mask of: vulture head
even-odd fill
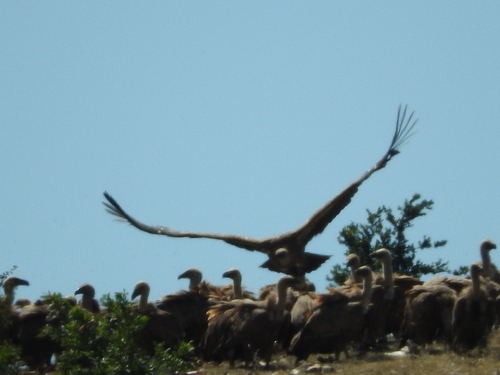
[[[93,299],[95,296],[95,290],[93,286],[87,283],[86,283],[84,284],[83,284],[76,290],[74,294],[82,294],[83,298]]]
[[[74,294],[82,294],[82,298],[78,304],[83,308],[90,312],[95,313],[99,313],[100,309],[98,301],[94,299],[95,295],[95,291],[94,287],[87,283],[80,286],[75,292]]]
[[[373,280],[373,273],[369,266],[362,266],[355,271],[356,275],[361,277],[366,281],[370,281],[370,285]]]
[[[224,273],[223,273],[222,277],[232,279],[233,281],[237,281],[241,282],[242,278],[241,272],[237,269],[236,268],[232,268],[230,269]]]
[[[379,260],[383,263],[385,264],[387,262],[392,262],[392,256],[389,250],[385,248],[382,248],[370,254],[373,257]]]
[[[10,305],[13,302],[14,298],[14,291],[17,287],[18,286],[22,285],[29,286],[29,282],[23,279],[13,276],[12,276],[5,278],[2,284],[6,298],[6,299]]]
[[[135,286],[132,294],[131,297],[132,300],[139,296],[146,296],[146,298],[149,296],[150,288],[148,283],[144,281],[139,281]]]
[[[6,295],[9,290],[9,292],[13,291],[16,287],[22,285],[29,286],[29,282],[23,279],[14,276],[10,276],[3,280],[2,286],[5,292]]]
[[[229,278],[233,280],[233,298],[236,299],[241,299],[243,296],[241,283],[242,281],[242,277],[241,273],[238,269],[234,268],[231,268],[231,269],[225,272],[222,276],[225,278]]]
[[[346,266],[350,268],[351,270],[351,275],[352,281],[353,279],[355,283],[361,283],[363,279],[359,276],[355,276],[355,270],[359,268],[361,264],[360,260],[357,254],[351,253],[346,258]]]
[[[487,239],[481,242],[480,248],[481,252],[485,251],[489,252],[490,250],[495,249],[497,248],[496,244],[491,240],[489,239]]]
[[[361,266],[360,261],[360,260],[357,254],[351,253],[346,258],[346,266],[350,267],[353,271]]]
[[[369,255],[379,260],[383,266],[383,276],[384,276],[382,285],[388,290],[384,297],[386,299],[392,299],[394,296],[394,284],[392,268],[392,256],[389,250],[384,248],[382,248]]]
[[[186,278],[190,280],[189,289],[191,291],[198,292],[199,290],[200,283],[202,282],[202,274],[200,270],[196,268],[191,268],[178,276],[178,280],[185,278]]]
[[[139,281],[135,286],[133,292],[131,296],[132,301],[133,300],[137,297],[140,296],[139,307],[139,311],[144,313],[147,309],[148,305],[148,299],[150,291],[150,288],[148,283],[144,281]]]

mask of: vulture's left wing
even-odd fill
[[[389,148],[385,155],[371,168],[358,179],[352,183],[339,194],[314,213],[303,226],[292,232],[287,233],[287,236],[295,236],[298,242],[305,246],[315,235],[322,233],[327,226],[349,203],[358,190],[359,186],[375,172],[385,167],[392,158],[399,153],[398,148],[407,141],[410,136],[414,134],[412,131],[417,121],[413,119],[413,111],[406,120],[407,107],[402,108],[401,105],[398,110],[397,120],[395,132]]]

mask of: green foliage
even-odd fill
[[[427,249],[434,249],[444,246],[447,242],[446,240],[434,241],[426,235],[416,244],[410,243],[406,236],[407,230],[413,226],[413,222],[416,218],[424,216],[432,209],[433,201],[422,199],[419,194],[414,194],[410,200],[405,200],[403,206],[398,207],[399,217],[392,209],[382,205],[374,212],[367,210],[368,215],[366,224],[352,223],[343,228],[338,238],[340,244],[347,246],[346,254],[355,253],[359,256],[361,264],[370,266],[375,271],[380,271],[381,265],[369,254],[381,248],[386,248],[391,251],[393,258],[393,271],[399,273],[419,277],[425,274],[433,274],[443,272],[449,272],[448,263],[440,259],[435,262],[427,264],[415,258],[417,251]],[[349,269],[344,265],[336,264],[327,278],[331,285],[343,283],[349,277]],[[458,269],[455,274],[464,274],[462,269]]]
[[[19,374],[22,366],[19,355],[20,351],[19,347],[9,342],[0,343],[0,374],[5,375],[15,375]]]
[[[111,374],[122,375],[142,375],[162,373],[167,370],[184,371],[190,369],[190,364],[187,360],[192,348],[189,344],[184,344],[175,350],[165,348],[161,345],[157,345],[155,356],[150,356],[141,348],[137,346],[135,338],[147,321],[147,317],[137,315],[132,312],[132,304],[127,298],[127,293],[116,293],[114,299],[107,294],[101,299],[101,303],[107,311],[102,314],[93,314],[77,306],[73,306],[58,294],[49,295],[45,297],[51,305],[51,315],[50,320],[58,323],[46,326],[45,334],[60,342],[63,349],[58,358],[58,363],[57,367],[60,374],[67,375],[107,375]]]

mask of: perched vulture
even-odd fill
[[[480,246],[481,264],[482,268],[482,277],[486,277],[495,282],[500,283],[500,275],[495,265],[491,261],[490,255],[490,251],[497,248],[496,244],[491,240],[487,239],[482,242]]]
[[[164,344],[167,348],[175,347],[183,340],[184,336],[183,330],[181,324],[175,316],[167,312],[158,309],[154,303],[148,302],[148,298],[150,290],[148,283],[144,281],[140,281],[135,285],[134,290],[131,296],[132,300],[140,296],[139,304],[134,307],[134,312],[148,318],[143,328],[138,334],[137,342],[139,346],[145,349],[149,354],[154,355],[155,351],[155,344],[158,343]]]
[[[222,275],[225,278],[229,278],[233,280],[232,286],[220,287],[221,296],[221,300],[230,300],[247,298],[250,299],[254,299],[253,294],[243,290],[242,283],[242,276],[240,271],[235,268],[231,268]]]
[[[427,286],[417,286],[406,292],[406,303],[403,322],[401,328],[401,340],[399,346],[401,348],[406,345],[409,339],[414,344],[425,347],[425,345],[430,344],[438,340],[444,341],[446,343],[451,343],[451,335],[452,313],[457,296],[456,291],[444,285],[435,285]]]
[[[11,276],[4,279],[2,285],[4,292],[4,297],[0,299],[0,307],[3,311],[0,314],[0,344],[4,341],[10,341],[14,343],[18,343],[19,325],[19,307],[14,305],[15,291],[18,286],[22,285],[29,286],[29,282],[14,276]],[[5,317],[5,320],[2,318]]]
[[[371,269],[365,265],[354,271],[363,278],[363,288],[362,293],[357,302],[350,302],[349,297],[339,292],[332,292],[328,294],[323,294],[317,297],[313,311],[302,329],[293,339],[290,345],[290,353],[296,356],[298,361],[307,359],[310,354],[317,353],[334,353],[337,361],[341,352],[346,352],[351,343],[362,342],[371,298],[373,277]]]
[[[278,339],[285,316],[285,305],[287,297],[287,290],[297,282],[293,277],[284,276],[277,282],[277,300],[272,294],[267,301],[253,301],[246,299],[221,302],[212,307],[208,312],[208,327],[202,341],[202,352],[204,360],[217,361],[229,360],[232,368],[236,359],[243,359],[248,366],[256,357],[263,358],[268,369],[274,343]]]
[[[207,324],[206,313],[210,305],[209,296],[205,287],[208,283],[202,282],[202,275],[199,269],[193,268],[179,275],[178,279],[187,278],[190,280],[189,291],[182,291],[165,296],[156,302],[156,307],[161,310],[168,312],[175,316],[180,323],[183,329],[186,342],[191,340],[197,348],[206,329]]]
[[[486,289],[481,286],[480,277],[482,270],[479,264],[475,263],[471,265],[470,270],[472,285],[462,290],[457,300],[453,309],[452,326],[452,348],[457,351],[471,350],[477,347],[483,350],[486,346],[491,326],[492,317],[494,313],[494,301],[490,298]]]
[[[422,285],[422,281],[418,278],[410,276],[393,273],[392,260],[392,256],[389,250],[382,248],[370,254],[382,263],[382,275],[375,275],[374,284],[382,286],[384,290],[383,294],[383,298],[376,301],[372,299],[372,303],[378,307],[373,308],[378,311],[375,315],[375,319],[380,320],[376,325],[380,335],[392,334],[398,337],[404,317],[404,312],[406,304],[406,292],[417,285]]]
[[[88,311],[94,313],[100,313],[100,307],[98,302],[95,298],[95,290],[93,286],[87,283],[80,286],[75,292],[74,294],[82,294],[82,299],[78,302],[79,306]]]
[[[21,358],[28,366],[32,370],[36,370],[42,373],[54,370],[51,359],[54,354],[60,351],[60,344],[48,336],[40,336],[46,325],[50,323],[49,318],[50,308],[45,301],[38,300],[23,307],[19,315],[19,344],[21,348]]]
[[[151,226],[138,221],[127,213],[110,194],[104,191],[104,195],[107,200],[104,204],[109,212],[139,229],[148,233],[172,237],[209,238],[223,241],[231,245],[251,251],[258,251],[266,254],[269,259],[260,267],[294,276],[303,276],[307,273],[315,270],[329,258],[328,256],[305,252],[306,245],[317,235],[323,232],[330,222],[348,205],[362,183],[366,180],[375,172],[385,167],[392,158],[399,153],[398,149],[410,136],[416,121],[412,122],[413,113],[406,119],[406,106],[403,110],[400,106],[398,113],[395,133],[389,148],[383,157],[371,168],[355,181],[348,186],[339,194],[314,213],[303,225],[292,231],[265,238],[257,239],[241,235],[221,234],[174,230],[164,226]]]

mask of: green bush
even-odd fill
[[[136,345],[135,337],[147,322],[147,317],[137,315],[132,312],[132,304],[127,298],[127,293],[116,293],[114,299],[107,294],[101,299],[101,303],[105,310],[102,314],[93,314],[77,306],[73,306],[58,294],[54,294],[44,297],[51,306],[51,313],[49,319],[52,323],[46,326],[44,334],[60,342],[62,350],[57,356],[57,365],[58,373],[65,375],[98,375],[102,374],[131,375],[143,375],[164,373],[168,370],[177,371],[186,371],[192,367],[188,359],[193,347],[185,343],[175,350],[171,349],[166,349],[161,345],[157,345],[155,356],[150,356],[141,348]]]
[[[432,241],[430,237],[425,235],[415,244],[408,239],[408,230],[413,227],[415,219],[425,216],[433,207],[434,201],[422,199],[419,194],[414,194],[410,200],[405,200],[404,204],[398,207],[396,213],[392,209],[382,205],[374,212],[367,210],[367,223],[351,223],[342,229],[338,238],[339,243],[347,247],[345,254],[355,253],[359,256],[361,264],[370,266],[373,270],[379,272],[382,264],[369,255],[380,248],[386,248],[390,250],[393,258],[392,264],[394,272],[419,277],[423,275],[445,272],[451,272],[456,275],[463,275],[468,273],[468,267],[461,267],[455,271],[451,271],[448,267],[448,263],[440,259],[431,263],[425,263],[416,258],[416,253],[421,250],[432,249],[437,249],[446,245],[447,240]],[[331,286],[340,285],[349,277],[349,268],[343,263],[334,265],[327,278]]]

